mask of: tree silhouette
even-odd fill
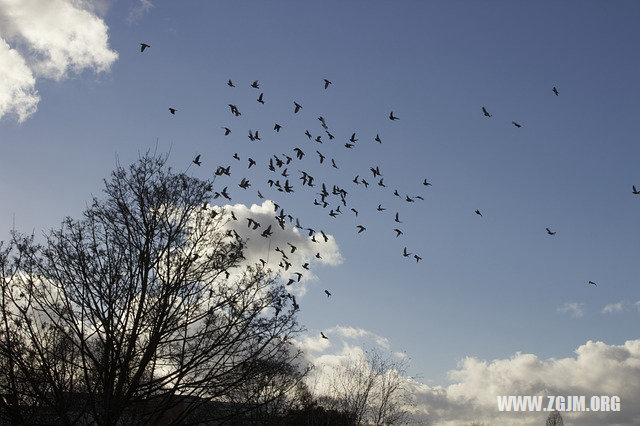
[[[94,198],[79,220],[66,218],[59,229],[49,232],[39,244],[34,237],[13,233],[9,244],[0,244],[0,418],[17,424],[94,423],[99,425],[163,423],[175,424],[197,415],[199,421],[232,415],[270,401],[269,396],[244,401],[237,397],[248,382],[264,380],[264,364],[274,372],[294,370],[301,353],[286,342],[300,331],[288,293],[279,279],[259,266],[242,265],[245,243],[234,233],[225,231],[225,213],[209,206],[213,183],[173,172],[166,164],[167,157],[146,154],[127,169],[119,165],[104,184],[104,198]],[[288,379],[299,380],[303,374],[289,374]]]

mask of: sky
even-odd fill
[[[331,240],[299,289],[300,321],[308,329],[302,343],[312,359],[333,360],[370,345],[410,357],[409,371],[425,417],[439,425],[477,419],[505,424],[538,424],[541,414],[501,418],[492,399],[497,392],[605,392],[623,395],[623,413],[566,415],[580,424],[629,424],[640,420],[640,412],[624,402],[640,399],[640,388],[623,379],[640,375],[640,296],[637,257],[640,250],[640,195],[632,195],[632,185],[640,186],[638,130],[640,5],[630,1],[527,1],[244,1],[0,0],[0,239],[6,239],[12,228],[41,235],[69,215],[77,218],[118,162],[129,165],[147,150],[168,153],[171,166],[200,178],[212,178],[216,167],[232,165],[232,177],[222,177],[215,184],[230,187],[234,212],[266,215],[272,199],[305,225],[330,234]],[[312,203],[319,190],[301,187],[298,170],[309,171],[317,181],[346,188],[348,208],[336,218]],[[293,147],[301,147],[306,157],[288,167],[295,194],[283,194],[267,186],[267,160],[272,154],[293,156]],[[368,168],[379,166],[387,188],[378,187]],[[323,116],[336,139],[329,141],[316,117]],[[403,195],[424,197],[410,204],[392,195],[395,188]],[[423,257],[420,262],[402,256],[403,247]],[[354,131],[359,139],[353,150],[343,147]],[[248,141],[248,130],[260,130],[261,142]],[[367,189],[351,181],[357,175],[373,184]],[[323,145],[306,139],[305,130],[322,137]],[[236,185],[245,176],[253,184],[246,192]],[[236,104],[243,115],[234,118],[227,104]],[[280,134],[272,131],[275,121],[284,126]],[[328,157],[319,165],[316,149]],[[319,331],[329,334],[330,342],[320,340]],[[202,167],[190,163],[200,153]],[[247,171],[247,157],[258,163]],[[294,115],[294,100],[304,107]],[[141,54],[141,41],[152,46]],[[264,106],[255,101],[264,92]],[[325,91],[323,78],[333,82]],[[400,120],[388,120],[391,110]],[[333,157],[339,170],[327,164]],[[393,222],[397,211],[403,224]],[[396,226],[405,233],[396,239]],[[233,131],[224,137],[223,125]],[[257,79],[261,89],[249,87]],[[486,389],[496,390],[487,400]]]

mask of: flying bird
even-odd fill
[[[395,222],[397,223],[401,223],[403,222],[399,220],[399,214],[400,213],[396,212],[395,217]]]
[[[418,256],[419,255],[414,255],[415,260],[416,258],[416,263],[418,263],[421,259],[422,261],[422,257]]]
[[[145,49],[151,47],[151,46],[145,43],[140,43],[140,52],[144,52]]]
[[[251,158],[248,158],[249,166],[248,164],[248,169],[249,169],[254,165],[256,165],[256,161]]]
[[[276,123],[274,126],[274,130],[277,132],[279,132],[282,127],[282,126]]]
[[[168,108],[168,109],[172,115],[176,115],[175,114],[177,110],[176,108]]]
[[[230,129],[226,127],[221,127],[225,130],[225,134],[223,135],[228,136],[231,132],[231,130]]]
[[[231,87],[235,87],[235,86],[232,81],[232,80],[229,79],[227,83],[228,86]]]
[[[557,95],[558,97],[558,91],[556,87],[554,86],[552,90],[556,97]]]
[[[429,182],[428,182],[426,178],[423,181],[423,185],[426,186],[431,186],[433,185]]]
[[[273,232],[271,230],[271,225],[269,225],[268,228],[267,228],[262,232],[261,236],[267,238],[271,236]]]
[[[492,117],[492,115],[488,112],[484,106],[482,107],[482,111],[485,117]]]
[[[514,121],[512,121],[512,124],[517,128],[521,128],[522,126],[518,123]]]
[[[400,118],[395,116],[394,115],[392,110],[389,115],[389,119],[393,121],[397,120]]]
[[[396,232],[396,238],[400,236],[401,235],[403,235],[403,232],[400,230],[396,228],[396,229],[393,230]]]
[[[254,81],[251,85],[251,87],[258,89],[259,89],[259,81],[258,80]]]
[[[258,96],[257,102],[258,102],[264,105],[265,103],[263,99],[263,93],[260,93],[259,98]]]
[[[366,229],[367,228],[361,225],[357,225],[358,231],[358,233],[361,233],[365,231]]]
[[[325,289],[324,291],[328,298],[329,296],[330,298],[331,294],[328,290]]]
[[[380,143],[381,145],[382,141],[378,134],[376,134],[376,136],[374,140],[379,143]]]
[[[301,108],[302,110],[302,106],[296,102],[294,100],[294,107],[295,105],[294,113],[298,113]]]
[[[321,334],[320,332],[322,338],[325,339],[329,340],[328,339],[328,336],[327,338],[321,330]]]
[[[191,161],[198,166],[201,166],[200,155],[199,153],[194,159],[194,160]]]
[[[598,285],[596,283],[592,281],[588,281],[588,284],[596,286]]]
[[[406,247],[404,247],[403,251],[403,255],[404,257],[408,257],[412,255],[413,254],[408,252]]]
[[[632,185],[632,193],[635,195],[639,195],[640,193],[640,191],[637,190],[635,186],[636,185]]]
[[[331,86],[332,82],[326,79],[324,79],[324,89],[326,90],[329,86],[330,84]]]
[[[480,211],[478,210],[476,210],[475,213],[480,216],[482,217],[482,215]]]
[[[556,231],[551,231],[550,228],[547,227],[546,230],[549,235],[555,235],[556,233]]]

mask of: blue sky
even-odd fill
[[[484,360],[505,359],[518,352],[532,353],[543,359],[568,357],[589,339],[616,346],[638,337],[638,272],[640,196],[630,193],[633,183],[640,188],[638,129],[640,83],[638,54],[640,6],[635,2],[413,1],[274,1],[156,2],[133,20],[131,2],[96,2],[94,12],[108,27],[108,49],[119,54],[115,61],[105,56],[75,72],[71,66],[57,79],[35,70],[38,109],[21,123],[8,107],[0,121],[0,225],[5,239],[14,219],[17,229],[40,232],[58,224],[65,215],[77,216],[118,160],[127,165],[148,148],[170,153],[170,163],[178,170],[186,169],[197,152],[204,165],[188,171],[201,178],[212,177],[215,166],[232,164],[233,203],[257,204],[256,188],[308,224],[335,236],[344,262],[337,266],[319,266],[301,303],[300,319],[312,334],[338,325],[362,328],[388,339],[394,351],[405,351],[412,359],[410,372],[430,384],[449,384],[448,372],[467,356]],[[298,185],[295,194],[285,196],[267,189],[266,157],[291,151],[298,145],[308,156],[289,171],[297,182],[297,168],[311,171],[318,181],[339,184],[349,191],[348,204],[360,211],[357,221],[350,212],[333,219],[313,203],[314,194]],[[356,174],[374,182],[368,169],[375,164],[381,168],[388,188],[355,186],[351,181]],[[317,117],[323,114],[336,140],[319,145],[308,140],[303,131],[322,134]],[[317,164],[316,148],[337,161],[339,170]],[[426,199],[409,205],[391,194],[396,187],[402,194],[421,195]],[[0,29],[7,44],[20,50],[24,39]],[[395,239],[393,215],[398,210],[405,235]],[[404,246],[423,257],[419,264],[401,257]],[[354,131],[360,140],[353,151],[342,147]],[[263,142],[250,143],[247,130],[260,130]],[[246,175],[253,187],[245,192],[235,186]],[[229,113],[228,103],[237,104],[243,116],[236,118]],[[621,310],[603,314],[604,306],[621,302]],[[257,167],[246,171],[247,156],[258,160]],[[293,115],[293,100],[303,105],[301,113]],[[285,126],[279,135],[272,131],[274,121]],[[357,236],[356,224],[367,225],[367,232]],[[224,138],[221,126],[230,126],[233,134]],[[379,202],[389,209],[383,214],[374,211]],[[334,296],[326,301],[322,289],[330,288]],[[401,119],[392,123],[387,117],[392,110]],[[425,177],[434,185],[426,189],[420,184]],[[265,106],[254,101],[264,91]],[[140,41],[152,46],[140,54]],[[334,82],[325,92],[323,77]],[[378,132],[383,140],[381,146],[372,140]],[[230,157],[237,152],[244,161],[237,163]],[[563,312],[566,303],[581,309]],[[179,109],[174,117],[168,113],[169,106]],[[260,91],[248,86],[259,79]],[[483,105],[493,116],[484,118]],[[546,226],[558,232],[547,236]],[[24,53],[30,67],[35,61]],[[231,78],[237,87],[226,87]]]

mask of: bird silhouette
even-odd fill
[[[549,235],[555,235],[556,233],[556,231],[551,231],[550,228],[547,227],[546,230]]]
[[[278,132],[279,132],[282,127],[282,126],[277,123],[275,123],[274,128],[275,131]]]
[[[171,108],[173,107],[169,108],[168,109],[172,115],[176,115],[175,114],[177,110],[176,108]]]
[[[235,86],[232,81],[232,80],[229,79],[227,83],[228,86],[231,87],[235,87]]]
[[[554,86],[552,90],[556,97],[557,95],[558,97],[558,91],[556,87]]]
[[[482,217],[482,215],[480,211],[478,210],[476,210],[475,213],[480,216]]]
[[[403,251],[403,255],[404,257],[408,257],[412,255],[413,254],[408,252],[406,247],[404,247]]]
[[[264,105],[265,103],[263,97],[263,93],[260,93],[259,98],[258,96],[257,102],[258,102]]]
[[[367,228],[362,225],[357,225],[358,231],[358,233],[361,233],[365,231],[366,229]]]
[[[484,106],[482,107],[482,111],[485,117],[492,117],[492,115],[488,112]]]
[[[301,108],[302,110],[302,106],[296,102],[294,100],[294,104],[295,110],[294,108],[294,113],[298,113]]]
[[[512,124],[517,128],[521,128],[522,126],[518,123],[514,121],[512,121]]]
[[[389,119],[392,121],[399,120],[399,117],[394,116],[393,111],[391,111],[389,115]]]
[[[270,236],[274,233],[271,230],[271,225],[270,225],[262,232],[261,236],[266,237],[264,238],[272,237]]]
[[[401,235],[403,235],[403,232],[400,230],[396,228],[396,229],[393,230],[396,232],[396,238],[400,236]]]
[[[221,127],[225,130],[225,134],[223,135],[228,136],[231,132],[231,130],[230,129],[226,127]]]
[[[429,182],[428,182],[426,178],[423,181],[423,185],[426,186],[431,186],[433,185]]]
[[[327,296],[327,298],[331,296],[331,293],[327,290],[325,289],[324,291]]]
[[[632,193],[636,195],[639,195],[640,193],[640,191],[637,190],[635,186],[636,185],[632,185]]]
[[[254,165],[256,165],[256,161],[251,158],[248,158],[249,166],[248,164],[248,169],[249,169]]]
[[[329,340],[328,339],[328,337],[326,337],[322,331],[320,333],[322,338],[325,339]]]
[[[421,257],[416,254],[417,255],[414,255],[415,260],[416,258],[416,263],[418,263],[421,259],[422,261],[422,257]]]
[[[588,281],[588,284],[593,285],[597,287],[597,284],[596,283],[592,281]]]
[[[374,140],[380,144],[382,143],[382,141],[378,134],[376,134],[376,136]]]
[[[200,155],[199,153],[192,161],[192,162],[198,166],[201,166]]]
[[[399,214],[400,213],[396,212],[395,217],[395,222],[397,223],[401,223],[403,222],[399,220]]]
[[[146,48],[152,47],[151,46],[145,43],[140,43],[140,52],[144,52]]]
[[[257,80],[255,81],[251,84],[251,88],[252,87],[256,89],[259,89],[259,81]]]
[[[330,84],[331,86],[332,82],[326,79],[324,79],[324,89],[326,90],[329,86]]]

